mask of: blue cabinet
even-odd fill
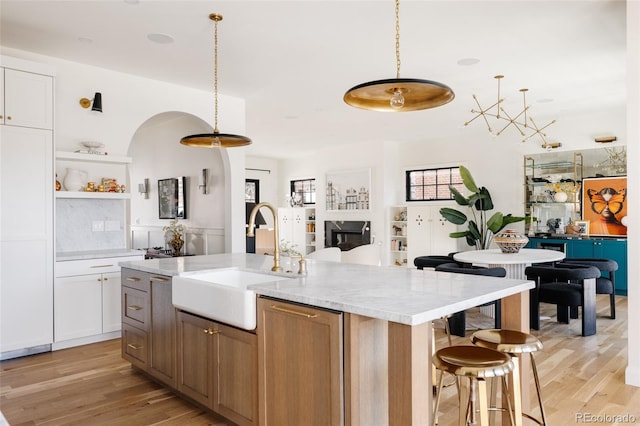
[[[621,239],[617,240],[611,239],[572,239],[550,238],[530,238],[527,248],[563,249],[567,257],[580,257],[605,258],[614,260],[618,263],[619,267],[615,274],[616,294],[627,296],[627,290],[628,275],[627,266],[627,239]]]

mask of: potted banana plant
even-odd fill
[[[488,249],[491,245],[494,236],[509,224],[528,220],[528,218],[509,215],[505,215],[498,211],[488,216],[494,207],[490,193],[487,188],[477,186],[471,174],[467,168],[460,166],[460,172],[464,187],[470,191],[470,195],[466,197],[459,192],[453,185],[449,186],[450,191],[458,205],[467,207],[470,213],[470,217],[460,210],[445,207],[440,209],[440,213],[445,220],[457,225],[467,224],[467,230],[450,233],[451,238],[465,238],[468,245],[478,250]]]

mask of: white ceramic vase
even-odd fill
[[[553,196],[554,201],[557,202],[566,202],[568,198],[568,194],[565,192],[555,192],[555,194]]]
[[[70,191],[83,191],[88,179],[88,175],[86,171],[71,168],[67,168],[63,183],[65,190]]]

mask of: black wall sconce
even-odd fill
[[[91,111],[103,112],[102,107],[102,101],[101,94],[100,92],[96,92],[93,99],[91,100],[87,98],[83,98],[79,100],[80,105],[84,108],[88,108],[91,106]]]

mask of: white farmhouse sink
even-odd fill
[[[287,278],[277,275],[246,271],[234,268],[216,270],[194,273],[174,277],[172,281],[172,301],[173,305],[186,311],[248,330],[253,330],[256,326],[256,294],[246,288],[248,285],[282,280]]]

